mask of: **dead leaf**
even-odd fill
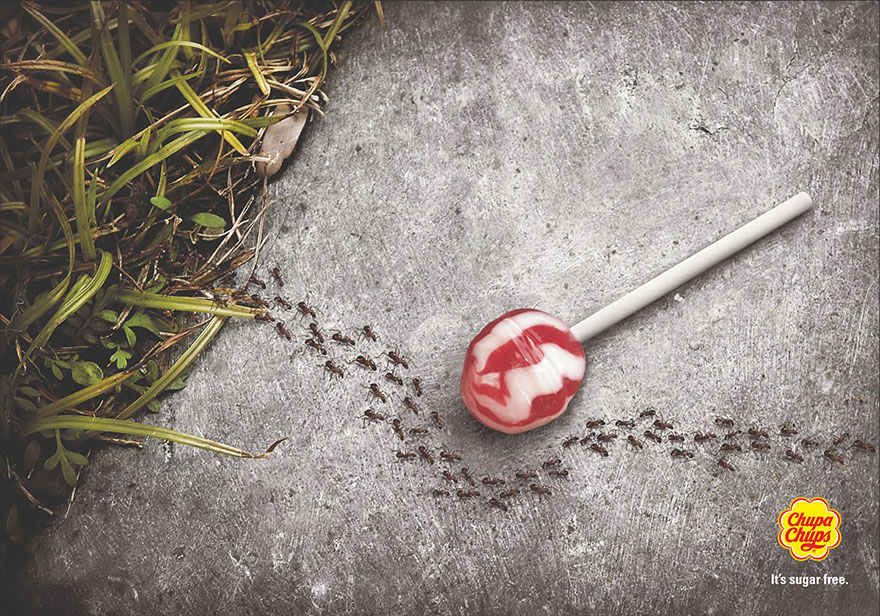
[[[283,163],[292,153],[295,147],[308,118],[308,110],[302,106],[296,113],[267,128],[264,134],[259,156],[268,160],[256,162],[256,173],[263,178],[269,178],[279,171]],[[290,112],[290,107],[284,103],[276,107],[274,115],[284,115]]]

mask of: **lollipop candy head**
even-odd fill
[[[545,425],[563,413],[579,387],[585,373],[585,356],[581,345],[564,322],[548,314],[534,309],[518,309],[507,313],[488,324],[470,343],[465,360],[461,383],[461,394],[465,404],[472,415],[487,427],[506,433],[519,433]]]

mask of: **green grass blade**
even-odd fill
[[[87,65],[87,59],[85,55],[68,36],[61,31],[54,23],[39,12],[34,4],[25,1],[21,6],[49,32],[71,56],[79,65]]]
[[[134,132],[134,118],[137,107],[132,99],[131,80],[131,73],[130,69],[126,72],[123,68],[122,63],[113,42],[111,34],[107,26],[106,19],[100,0],[92,0],[90,4],[92,19],[92,26],[99,34],[101,52],[111,81],[116,84],[114,95],[118,112],[120,117],[120,125],[123,139],[131,136]],[[127,31],[127,18],[126,20],[126,33]]]
[[[98,382],[77,391],[56,401],[37,409],[36,417],[40,419],[52,416],[74,407],[112,390],[130,378],[138,371],[136,366],[127,371],[120,372],[105,378]]]
[[[186,297],[179,297],[142,292],[126,289],[118,289],[116,293],[115,300],[121,303],[142,307],[210,314],[225,317],[235,317],[253,319],[256,315],[263,314],[261,310],[235,305],[224,305],[209,299]]]

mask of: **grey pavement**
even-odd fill
[[[276,309],[297,337],[291,343],[261,323],[231,324],[198,362],[185,390],[164,400],[162,415],[146,419],[258,451],[279,436],[291,437],[267,460],[241,461],[150,441],[142,451],[115,449],[97,454],[69,511],[6,564],[10,614],[876,614],[878,609],[878,456],[842,446],[843,466],[820,457],[838,434],[878,442],[878,4],[872,3],[552,4],[386,3],[387,31],[371,18],[346,40],[328,90],[327,117],[307,127],[296,153],[272,187],[273,205],[258,274],[280,265],[286,284],[267,293],[313,304],[325,334],[372,325],[380,341],[357,339],[354,350],[328,341],[329,354],[348,374],[334,380],[320,367],[326,359],[303,346],[306,321]],[[467,343],[485,323],[511,308],[536,307],[573,323],[802,189],[815,199],[810,213],[588,343],[586,381],[565,416],[541,429],[514,437],[491,432],[469,417],[458,395],[460,369]],[[617,439],[606,459],[580,446],[562,449],[563,438],[584,434],[588,418],[629,419],[651,406],[686,436],[693,460],[673,460],[668,441],[636,452]],[[776,517],[798,496],[825,498],[842,516],[842,541],[822,562],[797,562],[776,542]],[[732,453],[732,473],[717,466],[717,446],[692,443],[695,431],[719,431],[717,416],[731,417],[738,428],[767,427],[771,451]],[[398,375],[423,379],[419,416],[404,408],[404,389],[382,378],[389,348],[412,360]],[[369,407],[429,434],[398,440],[389,424],[365,425],[359,416]],[[846,576],[846,585],[773,586],[770,576]],[[487,474],[522,490],[503,512],[486,500],[502,490],[479,482]],[[513,474],[530,468],[554,494],[539,496]],[[477,480],[481,497],[457,499],[464,465]],[[540,468],[547,458],[559,458],[570,476],[555,480]],[[377,375],[345,361],[366,353],[380,364]],[[416,452],[421,443],[437,460],[398,460],[394,451]],[[386,404],[367,398],[373,380],[393,396]],[[443,446],[463,457],[452,465],[436,457]],[[804,455],[803,464],[783,459],[788,447]],[[778,436],[784,422],[799,429],[796,437]],[[458,487],[439,475],[446,467],[457,475]],[[800,444],[802,436],[820,441],[813,450]]]

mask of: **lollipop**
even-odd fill
[[[547,313],[530,309],[518,309],[507,313],[485,326],[469,345],[465,359],[461,382],[461,397],[472,415],[487,427],[506,433],[519,433],[543,426],[562,414],[579,387],[585,373],[585,356],[581,345],[588,340],[810,209],[813,205],[810,196],[802,192],[765,213],[627,294],[569,329],[565,323]]]

